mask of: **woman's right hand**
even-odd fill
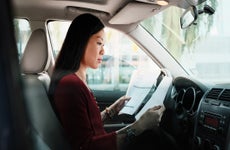
[[[145,130],[152,129],[158,126],[159,126],[159,124],[161,120],[161,118],[165,109],[164,105],[159,105],[161,106],[155,106],[149,109],[141,116],[139,120],[138,119],[136,123],[138,124],[139,131],[140,129],[142,133]]]
[[[165,109],[166,108],[162,105],[163,106],[155,106],[149,109],[137,120],[132,124],[121,129],[116,132],[117,134],[117,145],[118,149],[122,149],[123,145],[125,142],[125,138],[127,138],[130,140],[127,132],[131,130],[132,130],[132,134],[133,132],[136,137],[146,130],[152,129],[157,127],[159,124],[162,116]]]

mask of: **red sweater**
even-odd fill
[[[61,122],[67,135],[71,145],[72,145],[73,149],[78,150],[80,149],[85,150],[116,150],[116,133],[114,132],[110,133],[106,133],[103,127],[103,123],[101,119],[100,111],[97,104],[92,92],[88,89],[84,83],[74,74],[70,74],[63,77],[60,81],[55,91],[54,99],[54,103],[61,120]]]

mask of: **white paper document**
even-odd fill
[[[121,114],[134,115],[139,108],[142,103],[142,102],[147,95],[151,89],[152,87],[156,87],[156,83],[157,79],[161,72],[160,70],[154,70],[151,69],[147,70],[137,70],[134,72],[133,72],[129,85],[128,89],[126,93],[126,96],[130,96],[131,98],[125,105],[121,111],[120,110],[119,115]]]
[[[162,80],[158,86],[156,90],[153,94],[152,96],[144,106],[137,114],[135,117],[137,119],[139,119],[144,112],[150,108],[151,108],[158,105],[162,105],[166,96],[170,86],[171,86],[172,81],[172,77],[165,76]]]

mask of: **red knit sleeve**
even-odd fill
[[[100,116],[100,112],[97,107],[94,103],[87,88],[85,86],[81,80],[74,75],[67,75],[61,79],[55,91],[54,102],[55,105],[62,124],[69,140],[71,145],[77,150],[81,149],[90,150],[116,150],[116,132],[109,133],[105,133]]]

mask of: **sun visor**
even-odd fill
[[[72,19],[76,17],[78,15],[86,13],[90,13],[96,16],[101,19],[106,19],[110,16],[108,12],[101,11],[92,9],[83,8],[79,7],[67,6],[65,12],[66,10],[65,14],[67,18],[71,18]]]
[[[149,4],[137,2],[132,2],[128,4],[122,9],[113,17],[111,19],[109,22],[111,24],[129,24],[137,22],[151,16],[155,13],[156,13],[160,10],[161,6],[154,4]]]

